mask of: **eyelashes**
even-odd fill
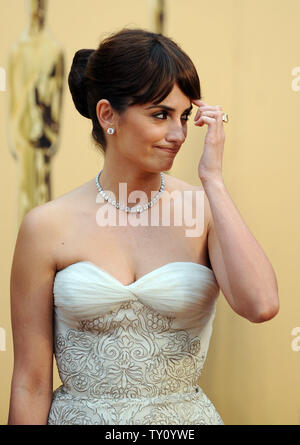
[[[152,116],[155,117],[161,120],[163,120],[167,117],[168,113],[167,111],[162,111],[158,113]],[[183,115],[182,118],[183,120],[188,121],[191,114],[191,110],[190,112]],[[159,116],[162,115],[165,117],[163,119],[157,116]]]
[[[188,113],[187,113],[183,116],[184,120],[188,121],[191,114],[191,112],[190,112]]]

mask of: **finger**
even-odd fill
[[[192,99],[191,102],[194,103],[194,104],[199,106],[200,107],[207,106],[209,105],[202,100],[200,99]],[[210,106],[210,108],[215,109],[221,111],[222,111],[222,107],[219,105],[215,105],[217,106]]]
[[[194,118],[194,122],[195,121],[201,116],[202,111],[207,111],[211,110],[211,107],[206,105],[207,106],[200,106],[197,110],[196,114]]]
[[[219,116],[219,112],[222,116],[222,112],[209,110],[205,110],[207,111],[200,111],[200,113],[196,120],[195,119],[195,124],[197,124],[201,118],[201,117],[205,116],[213,118],[214,118],[217,124],[217,120]]]
[[[196,105],[200,106],[206,104],[203,100],[199,99],[194,99],[190,100]]]
[[[219,124],[223,126],[223,113],[224,115],[223,111],[218,111],[217,113],[217,117],[216,117]]]
[[[206,111],[210,110],[213,111],[217,111],[222,110],[220,106],[214,106],[204,105],[199,107],[196,113],[194,120],[197,120],[199,118],[202,111]]]
[[[218,134],[221,139],[224,138],[225,141],[225,132],[223,118],[223,111],[219,111],[217,114],[217,122]]]
[[[205,116],[201,116],[199,120],[195,122],[195,125],[200,126],[201,126],[205,123],[211,126],[216,126],[217,124],[217,123],[216,119],[211,117]]]

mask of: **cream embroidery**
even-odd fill
[[[115,309],[91,319],[80,320],[77,329],[69,328],[56,332],[55,341],[55,353],[59,372],[63,385],[55,391],[48,419],[48,424],[191,424],[223,424],[222,420],[211,402],[197,384],[206,356],[206,348],[201,346],[201,336],[192,336],[187,330],[175,329],[173,323],[175,316],[164,316],[135,299],[121,304]]]

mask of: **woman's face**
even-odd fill
[[[176,154],[185,140],[187,133],[187,124],[188,116],[192,109],[191,100],[183,94],[176,83],[169,95],[158,105],[151,103],[129,106],[127,110],[122,116],[117,127],[116,133],[118,150],[119,154],[148,171],[159,171],[171,169]],[[167,151],[161,148],[167,148],[171,151]]]

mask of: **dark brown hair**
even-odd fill
[[[109,36],[102,41],[97,50],[87,49],[81,49],[75,53],[68,79],[69,86],[75,106],[82,115],[91,119],[93,124],[92,137],[104,153],[106,149],[106,138],[97,118],[96,111],[97,102],[102,98],[107,99],[115,110],[120,114],[126,111],[128,106],[150,102],[158,104],[170,93],[175,83],[189,99],[201,99],[200,83],[197,72],[193,63],[187,54],[171,39],[163,35],[140,29],[133,29],[125,28],[120,31]]]

